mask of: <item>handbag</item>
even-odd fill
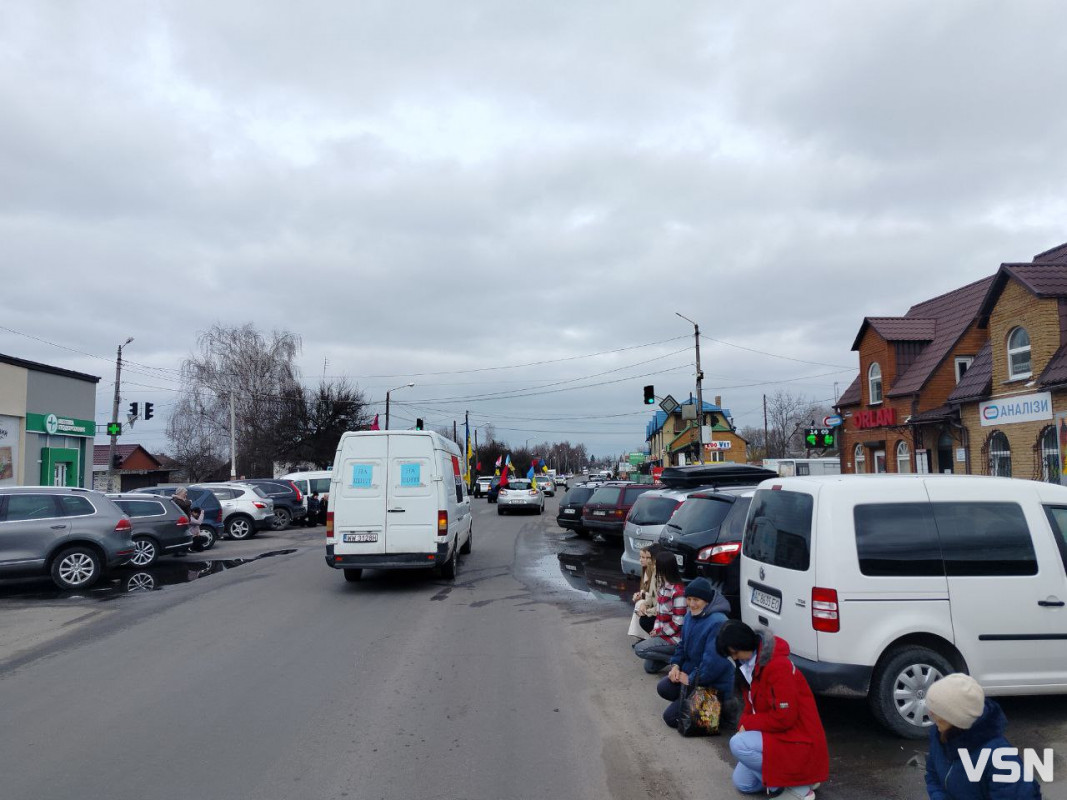
[[[679,699],[679,712],[677,730],[684,737],[719,735],[722,706],[718,691],[712,688],[691,685],[682,687]]]

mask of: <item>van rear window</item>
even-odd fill
[[[755,494],[747,519],[743,544],[743,553],[750,558],[761,562],[794,570],[805,571],[809,568],[813,499],[811,495],[785,491],[758,490]]]

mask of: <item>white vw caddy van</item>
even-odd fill
[[[327,565],[342,570],[347,581],[360,580],[363,569],[436,568],[444,578],[455,578],[459,553],[468,554],[472,548],[472,520],[469,495],[462,479],[460,447],[435,433],[424,431],[367,431],[343,433],[335,456],[327,518]]]
[[[903,736],[922,737],[930,721],[924,705],[930,684],[949,672],[964,671],[976,678],[990,695],[1067,693],[1067,487],[1019,479],[941,475],[848,475],[836,477],[794,477],[765,480],[755,493],[746,521],[740,571],[742,619],[753,627],[766,627],[789,642],[794,662],[806,675],[815,693],[866,697],[881,724]]]

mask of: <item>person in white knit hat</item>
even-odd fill
[[[975,679],[963,673],[953,673],[934,683],[927,692],[926,707],[932,721],[926,778],[929,800],[1031,800],[1041,797],[1040,786],[1035,782],[1001,783],[993,781],[994,769],[991,761],[992,751],[997,748],[1011,746],[1003,734],[1007,720],[997,702],[986,699],[984,691]],[[976,782],[971,782],[962,763],[961,750],[968,751],[971,765],[980,763],[982,750],[989,750],[984,771]]]

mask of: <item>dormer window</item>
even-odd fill
[[[1009,380],[1028,378],[1032,375],[1031,360],[1031,342],[1027,331],[1021,327],[1016,327],[1009,334],[1007,342],[1007,351]]]
[[[882,374],[878,363],[872,363],[868,371],[869,393],[869,405],[881,403],[883,398],[882,383]]]

